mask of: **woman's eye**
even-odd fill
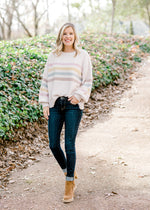
[[[72,32],[70,33],[66,34],[68,33],[63,33],[63,36],[72,35],[74,34]]]

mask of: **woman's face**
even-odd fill
[[[73,30],[72,27],[68,27],[64,30],[62,38],[62,43],[63,41],[64,46],[67,46],[70,47],[68,46],[72,47],[75,39],[75,35]]]

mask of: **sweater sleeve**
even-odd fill
[[[49,55],[46,63],[42,77],[40,90],[39,91],[39,103],[42,104],[43,107],[48,106],[49,106],[49,100],[48,85],[48,69],[50,57],[50,55]]]
[[[92,87],[93,76],[92,75],[92,66],[90,57],[88,53],[86,52],[85,51],[85,55],[83,59],[82,74],[82,78],[80,79],[82,79],[80,87],[75,91],[73,95],[80,101],[78,102],[83,101],[84,103],[88,102],[88,98],[89,99]]]

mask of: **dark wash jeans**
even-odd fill
[[[56,101],[54,107],[50,108],[50,113],[48,121],[48,125],[49,145],[51,150],[55,158],[60,166],[65,172],[66,169],[67,174],[66,181],[68,177],[68,181],[72,181],[74,177],[74,173],[76,160],[75,141],[80,121],[82,116],[83,110],[80,109],[78,104],[74,105],[69,101],[67,97],[59,97]],[[63,125],[64,122],[65,124],[65,149],[66,155],[64,155],[64,153],[60,145],[60,136]]]

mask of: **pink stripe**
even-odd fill
[[[43,81],[47,82],[49,81],[45,78],[43,78]]]
[[[92,80],[86,80],[85,83],[90,82],[88,83],[92,83]]]
[[[42,96],[50,96],[48,95],[50,94],[41,92],[39,95],[39,97]]]
[[[54,64],[49,64],[48,67],[56,65],[71,65],[78,66],[80,68],[82,67],[78,64],[72,63],[52,63]]]

